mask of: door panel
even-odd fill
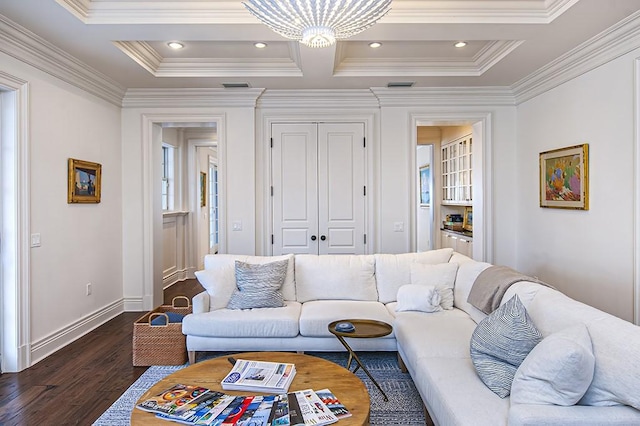
[[[317,232],[317,132],[315,124],[274,124],[272,128],[273,145],[272,154],[273,218],[273,255],[288,253],[300,254],[317,252],[318,240],[311,240],[311,234]]]
[[[320,242],[319,254],[361,254],[365,252],[364,241],[365,219],[365,166],[364,127],[363,123],[327,123],[319,125],[318,162],[319,221],[318,227],[320,234],[328,236],[326,240]]]
[[[333,254],[361,254],[365,252],[364,238],[365,222],[365,200],[364,189],[366,172],[365,168],[364,123],[302,123],[298,124],[272,124],[273,147],[272,152],[272,179],[273,247],[272,254],[277,255],[286,253]]]

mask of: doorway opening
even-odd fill
[[[148,190],[143,208],[145,220],[143,247],[145,254],[142,309],[151,309],[163,302],[163,289],[175,283],[195,276],[195,270],[202,269],[204,255],[209,252],[210,231],[209,210],[212,197],[208,192],[211,186],[208,181],[210,157],[214,158],[217,165],[216,178],[216,206],[218,250],[224,250],[224,234],[221,228],[224,220],[224,206],[223,189],[224,163],[221,150],[221,117],[203,116],[178,116],[164,115],[157,117],[144,115],[143,179]],[[173,153],[173,160],[164,156],[167,146]],[[165,171],[173,171],[173,175],[165,176]],[[165,166],[167,159],[170,163],[169,167]]]
[[[449,247],[456,243],[455,250],[464,254],[467,250],[473,259],[492,262],[492,247],[491,210],[491,130],[489,113],[412,114],[411,164],[415,178],[410,180],[411,201],[411,245],[412,251]],[[454,234],[455,241],[444,240],[443,232],[444,222],[452,222],[452,227],[460,227],[459,234]],[[424,157],[423,146],[431,146],[431,156]],[[422,203],[425,189],[429,191],[430,203]],[[422,178],[429,173],[426,187],[422,185]],[[469,232],[464,231],[464,226],[472,230],[472,238],[468,238]],[[455,157],[442,158],[449,153],[455,153]],[[451,151],[443,152],[444,146],[451,147]],[[465,216],[472,222],[462,224]],[[424,167],[428,164],[428,172]]]
[[[209,157],[209,217],[209,254],[217,254],[219,247],[219,229],[218,184],[218,173],[217,158]]]

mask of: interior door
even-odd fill
[[[318,198],[319,216],[318,231],[320,235],[319,254],[361,254],[365,252],[364,240],[365,228],[365,160],[364,127],[363,123],[324,123],[319,125],[318,164]]]
[[[272,125],[272,215],[273,219],[272,250],[273,255],[288,253],[303,254],[360,254],[365,252],[365,199],[366,195],[365,180],[366,173],[365,166],[364,123],[283,123]]]
[[[317,194],[317,125],[312,123],[306,124],[274,124],[272,128],[272,214],[274,218],[272,240],[274,256],[285,253],[301,254],[318,252],[318,238],[317,231],[318,217]]]

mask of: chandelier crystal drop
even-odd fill
[[[390,10],[391,0],[248,0],[243,5],[262,22],[277,33],[287,38],[299,41],[310,47],[319,48],[331,46],[338,40],[345,39],[357,34],[371,27]]]

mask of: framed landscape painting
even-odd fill
[[[540,153],[540,207],[575,209],[588,210],[589,206],[588,199],[588,144],[583,144]]]
[[[68,160],[68,203],[100,203],[101,195],[101,164],[70,158]]]

